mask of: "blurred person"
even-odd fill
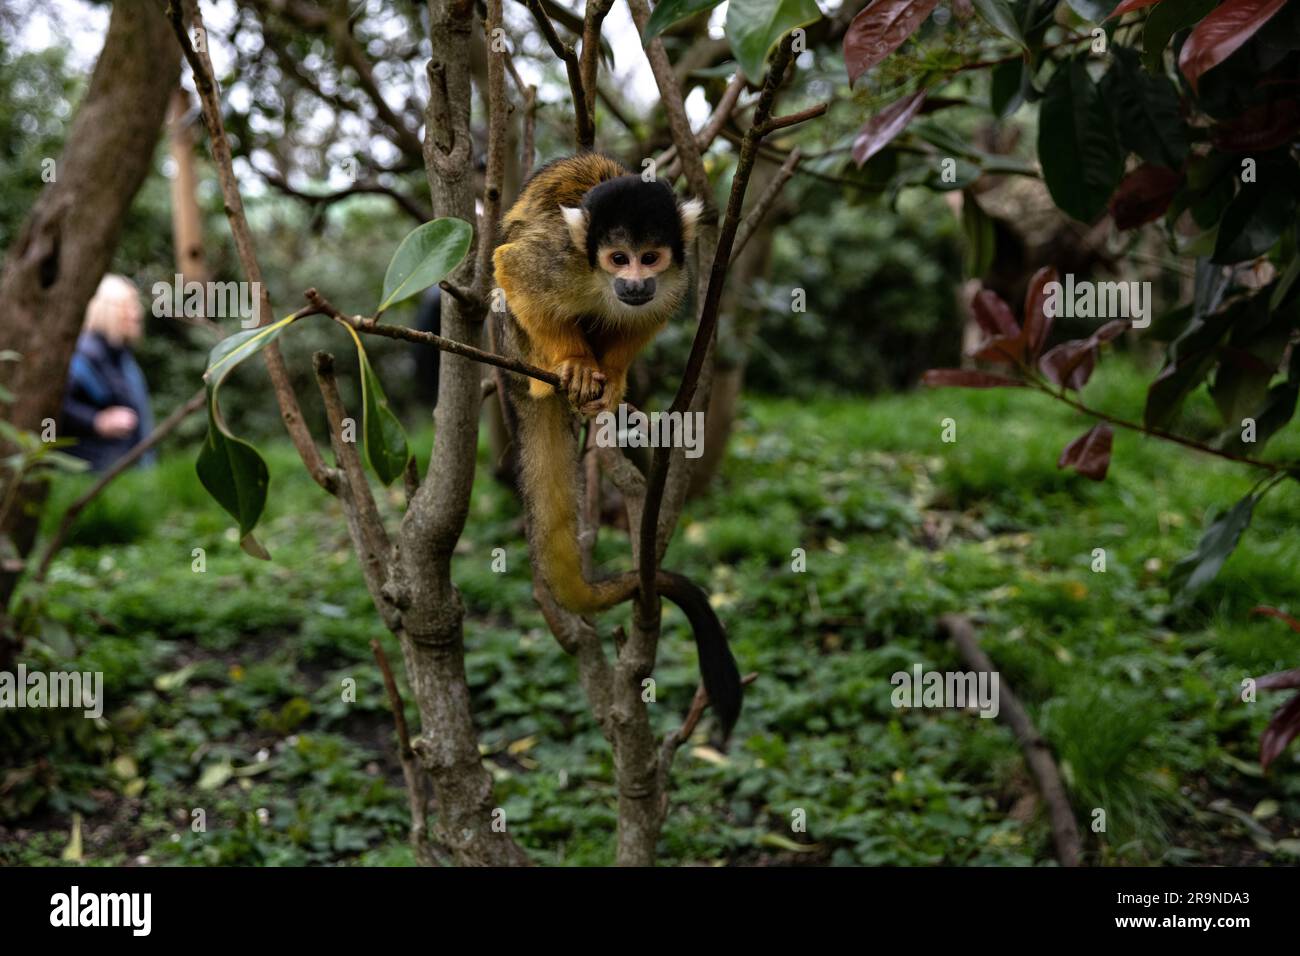
[[[122,275],[105,274],[87,307],[84,323],[71,363],[63,403],[60,436],[78,439],[68,452],[89,462],[94,470],[103,472],[154,429],[147,384],[130,348],[143,334],[144,314],[136,287]],[[140,459],[142,463],[152,463],[154,456],[152,450]]]

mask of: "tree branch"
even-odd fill
[[[331,445],[344,478],[336,484],[336,495],[344,507],[345,516],[366,584],[378,611],[390,630],[400,626],[400,615],[382,591],[389,574],[388,559],[391,544],[363,466],[357,442],[345,439],[346,410],[339,394],[334,373],[334,357],[319,350],[313,357],[313,365],[326,413]]]
[[[290,185],[284,176],[258,168],[250,159],[249,164],[268,184],[285,194],[316,206],[328,206],[356,195],[371,194],[388,196],[411,218],[418,224],[430,221],[433,217],[430,210],[395,188],[378,183],[357,183],[330,193],[316,194],[304,191]]]
[[[1081,866],[1081,843],[1076,821],[1063,783],[1048,745],[1038,732],[1024,707],[1005,682],[999,681],[999,716],[1012,730],[1048,808],[1058,859],[1063,867]],[[964,616],[949,613],[939,619],[938,629],[952,640],[964,662],[976,672],[997,673],[993,663],[980,647],[972,625]]]
[[[560,39],[550,18],[544,9],[541,0],[526,0],[526,4],[554,55],[564,62],[574,105],[575,121],[575,139],[579,149],[590,149],[594,144],[594,125],[592,119],[593,114],[587,108],[579,57],[572,44],[566,44]]]
[[[795,146],[764,191],[755,202],[739,226],[731,255],[731,263],[733,266],[741,253],[760,225],[781,192],[792,176],[802,157],[800,148]]]
[[[220,101],[206,47],[202,53],[196,52],[185,29],[180,0],[169,0],[170,20],[185,57],[191,68],[200,100],[214,160],[216,164],[226,213],[242,268],[248,281],[261,290],[259,305],[259,325],[265,325],[274,320],[269,295],[264,284],[234,171],[230,146],[221,117]],[[323,488],[332,493],[332,474],[325,464],[305,422],[277,343],[272,342],[262,352],[285,426],[300,457],[312,478]],[[195,0],[190,13],[192,29],[203,30],[203,20]]]
[[[668,116],[670,129],[690,189],[693,195],[704,203],[705,210],[701,218],[708,223],[716,218],[716,207],[712,197],[712,191],[697,143],[686,113],[681,88],[661,38],[656,36],[646,47],[646,54],[660,92],[660,101]],[[637,29],[643,36],[650,14],[648,0],[629,0],[629,6]]]
[[[777,89],[782,81],[792,53],[792,35],[787,34],[774,54],[755,111],[754,122],[744,135],[727,205],[712,263],[706,295],[693,345],[681,383],[669,412],[684,413],[691,405],[717,325],[722,292],[728,271],[744,198],[764,126],[771,115]],[[647,618],[659,604],[655,581],[658,561],[658,520],[667,478],[671,450],[662,447],[655,449],[647,479],[646,499],[640,527],[640,605]],[[644,7],[646,0],[629,0]]]
[[[402,326],[381,323],[372,317],[348,315],[339,310],[313,288],[307,290],[305,295],[311,305],[312,311],[327,315],[359,332],[424,344],[485,364],[494,366],[539,380],[558,388],[562,386],[557,375],[511,357],[491,353],[439,335]]]
[[[580,64],[580,76],[584,99],[581,107],[586,113],[585,127],[593,138],[591,143],[578,142],[581,148],[590,148],[594,143],[596,101],[598,97],[598,75],[601,32],[604,20],[613,5],[613,0],[586,0],[584,15]]]
[[[1229,452],[1163,429],[1155,428],[1100,411],[1068,396],[1040,379],[1026,368],[1026,384],[1066,405],[1091,417],[1128,430],[1158,438],[1207,454],[1267,471],[1273,474],[1285,473],[1296,475],[1300,474],[1300,462],[1290,461],[1271,462]]]
[[[733,114],[740,96],[747,84],[742,72],[737,71],[729,82],[710,117],[695,136],[696,145],[701,154],[707,151]],[[677,146],[673,144],[656,158],[656,167],[661,170],[660,175],[669,180],[674,179],[682,173],[682,164],[678,158]]]
[[[385,653],[377,639],[371,639],[370,646],[380,669],[393,716],[399,745],[398,752],[408,796],[408,803],[411,820],[409,838],[418,863],[423,866],[435,866],[438,861],[429,840],[427,830],[428,776],[419,765],[412,747],[404,711],[404,704]]]
[[[509,104],[506,91],[505,43],[498,52],[493,32],[502,28],[502,0],[486,0],[487,16],[484,25],[487,40],[488,106],[488,141],[484,189],[479,222],[479,231],[473,293],[481,301],[486,301],[493,271],[493,255],[496,249],[498,224],[501,216],[502,196],[505,165],[506,124],[509,113]]]

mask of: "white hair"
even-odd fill
[[[98,333],[112,345],[121,345],[124,340],[123,328],[124,320],[130,309],[140,309],[139,293],[133,283],[123,276],[107,272],[101,280],[95,293],[87,305],[83,326],[84,330]]]

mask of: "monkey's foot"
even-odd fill
[[[553,370],[560,378],[562,390],[566,393],[572,405],[578,409],[599,399],[605,388],[606,377],[596,364],[578,359],[566,359],[555,366]]]
[[[584,418],[593,418],[604,412],[615,412],[622,401],[625,385],[620,381],[607,381],[602,394],[598,398],[583,405],[578,409]]]

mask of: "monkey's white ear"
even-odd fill
[[[586,210],[580,207],[567,207],[561,206],[560,209],[574,246],[585,255],[587,251],[587,236],[589,220]]]
[[[691,199],[679,204],[679,213],[682,225],[683,243],[688,246],[695,240],[697,229],[697,224],[704,207],[701,199]]]

